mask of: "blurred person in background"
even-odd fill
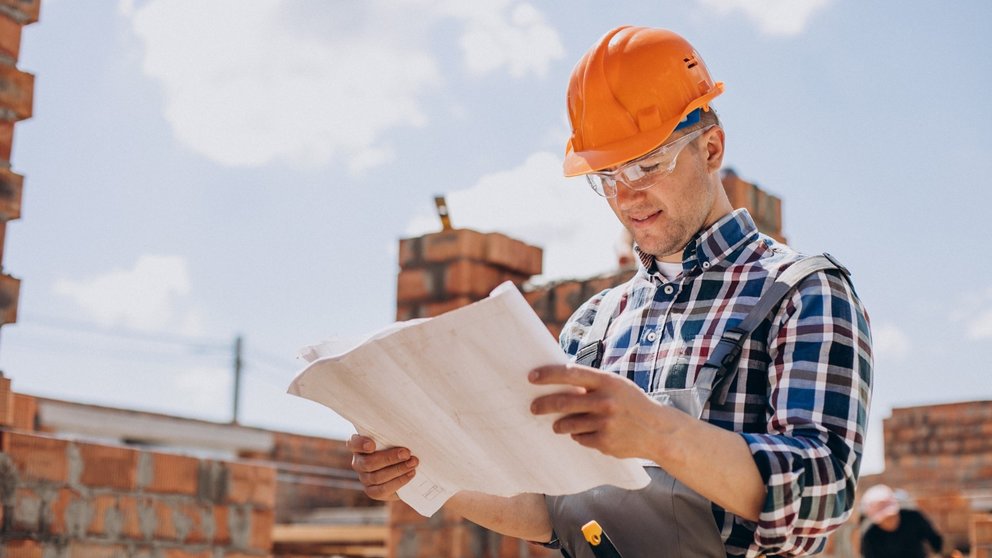
[[[866,558],[924,558],[931,552],[940,552],[944,540],[923,513],[916,510],[901,508],[895,491],[887,485],[876,485],[867,490],[862,499],[862,512],[870,524],[862,536],[861,553]],[[928,543],[930,551],[925,547]]]

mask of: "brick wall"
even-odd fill
[[[22,26],[38,21],[41,0],[1,0],[0,5],[0,325],[16,322],[20,281],[4,272],[3,261],[3,251],[7,222],[20,218],[24,177],[12,171],[10,159],[13,140],[14,124],[31,116],[33,107],[34,75],[18,70],[16,66],[19,55]]]
[[[0,534],[6,557],[47,557],[87,558],[92,557],[237,558],[270,554],[276,484],[275,469],[267,465],[226,462],[75,441],[33,432],[5,430],[0,431],[0,496],[3,516]]]

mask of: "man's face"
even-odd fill
[[[641,251],[666,261],[681,262],[683,249],[697,232],[719,219],[725,212],[717,202],[718,181],[712,180],[711,173],[718,170],[723,148],[723,131],[716,126],[694,140],[679,154],[676,167],[671,174],[660,178],[648,189],[635,191],[619,183],[616,198],[608,198],[610,206],[620,221],[630,232]],[[676,133],[667,140],[671,142],[684,134]]]

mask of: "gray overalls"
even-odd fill
[[[597,520],[623,558],[683,558],[726,557],[726,549],[715,521],[710,502],[657,466],[647,466],[651,481],[644,489],[633,491],[605,485],[578,494],[545,497],[552,525],[564,553],[573,558],[596,558],[580,530],[590,520]],[[748,315],[737,325],[727,330],[690,388],[660,390],[649,394],[655,401],[675,407],[698,419],[711,397],[723,403],[735,375],[740,352],[746,339],[793,287],[809,274],[826,269],[840,269],[846,277],[848,271],[827,254],[804,259],[787,268],[766,291]],[[607,328],[626,285],[621,285],[607,293],[576,357],[576,363],[598,367]]]

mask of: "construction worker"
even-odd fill
[[[935,553],[940,553],[943,543],[943,538],[924,514],[919,511],[902,507],[895,491],[889,486],[883,484],[873,486],[866,491],[862,497],[861,502],[863,517],[870,522],[862,535],[861,544],[861,555],[867,558],[924,558],[929,555],[926,545]]]
[[[808,258],[758,232],[747,210],[733,210],[720,180],[725,134],[710,103],[725,88],[712,80],[701,57],[685,39],[667,30],[622,26],[609,32],[585,54],[573,71],[566,96],[572,131],[563,163],[566,176],[583,176],[632,235],[639,266],[631,281],[588,299],[565,324],[559,341],[574,362],[529,372],[534,384],[568,386],[560,392],[538,398],[531,404],[534,414],[564,414],[554,422],[554,431],[611,456],[642,459],[653,482],[637,492],[606,486],[572,496],[519,495],[511,498],[459,492],[444,506],[491,530],[549,545],[575,558],[593,556],[579,529],[595,518],[624,557],[802,555],[822,549],[826,535],[845,521],[851,512],[863,445],[870,394],[872,357],[868,319],[844,269],[828,258]],[[414,476],[418,460],[405,447],[377,451],[372,440],[357,435],[350,440],[354,467],[370,498],[388,500]]]

